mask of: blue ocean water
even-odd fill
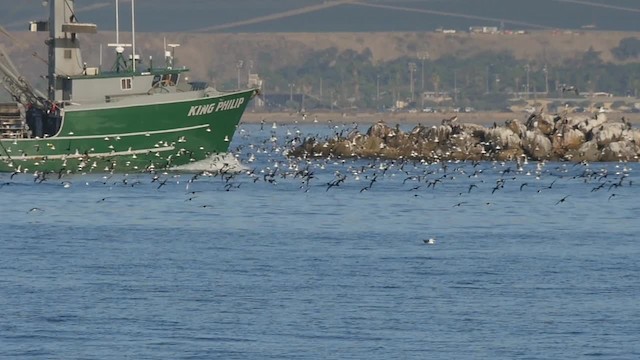
[[[456,163],[434,164],[364,159],[290,159],[284,155],[296,138],[316,134],[319,138],[346,130],[352,125],[257,125],[242,125],[232,143],[232,155],[246,170],[222,173],[176,172],[152,174],[75,174],[40,182],[28,174],[0,174],[0,359],[213,359],[516,359],[554,359],[581,358],[634,359],[640,357],[639,254],[640,182],[636,163]]]

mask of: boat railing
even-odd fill
[[[26,126],[24,115],[20,108],[21,105],[14,103],[9,103],[5,104],[0,104],[0,138],[21,138],[28,137],[28,130]]]

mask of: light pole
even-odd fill
[[[288,85],[290,93],[290,99],[289,99],[292,103],[293,99],[293,88],[294,84],[290,83]]]
[[[378,73],[376,81],[376,99],[377,105],[379,108],[380,94],[380,76]]]
[[[417,67],[417,66],[414,62],[410,62],[408,65],[409,70],[410,74],[410,97],[412,103],[414,100],[414,72],[416,71]]]
[[[331,90],[330,93],[330,109],[332,113],[334,109],[334,90]]]
[[[429,53],[426,51],[421,51],[423,52],[418,52],[417,56],[421,61],[421,91],[423,91],[424,93],[425,87],[425,81],[424,72],[425,60],[429,58]]]
[[[528,64],[525,65],[526,75],[526,88],[527,98],[530,98],[530,65]]]
[[[249,80],[250,80],[254,65],[253,59],[248,61],[247,72],[247,85],[249,85]]]
[[[543,70],[545,78],[545,93],[548,97],[549,91],[548,75],[548,71],[546,63],[543,68]]]
[[[457,104],[457,72],[458,71],[454,70],[454,102]]]
[[[243,60],[238,60],[236,67],[237,67],[237,89],[240,89],[241,79],[240,81],[241,75],[241,69],[242,69],[244,64]]]

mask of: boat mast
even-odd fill
[[[46,42],[48,46],[48,96],[50,101],[63,101],[70,100],[72,90],[70,76],[82,75],[85,70],[83,64],[80,48],[80,43],[76,34],[83,33],[97,33],[97,26],[94,24],[89,24],[79,23],[75,11],[75,0],[49,0],[49,20],[48,24],[49,32],[49,38]]]
[[[136,53],[135,32],[135,0],[131,0],[131,4],[132,28],[132,69],[135,74],[136,68]]]
[[[115,10],[116,30],[116,42],[107,44],[108,47],[114,47],[116,51],[116,61],[112,69],[113,70],[119,72],[122,70],[126,70],[127,66],[126,61],[123,54],[125,47],[131,47],[131,44],[126,44],[120,43],[119,30],[119,0],[115,0],[116,12]]]
[[[116,43],[119,44],[120,44],[119,33],[119,0],[115,0],[115,4],[116,12],[115,10],[116,28]]]
[[[53,0],[49,2],[49,15],[48,26],[49,30],[48,49],[48,71],[47,75],[48,83],[48,99],[55,102],[56,96],[56,73],[55,69],[56,63],[55,61],[56,55],[55,41],[56,37],[55,21],[56,17],[56,6],[57,0]]]

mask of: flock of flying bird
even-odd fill
[[[76,184],[130,187],[147,187],[153,191],[184,191],[185,200],[205,208],[212,205],[201,202],[206,192],[219,191],[242,191],[244,187],[258,185],[279,187],[302,192],[328,193],[335,192],[349,193],[353,196],[364,196],[363,193],[381,191],[418,198],[427,195],[452,197],[452,207],[462,207],[470,205],[491,205],[499,196],[508,197],[523,193],[548,193],[561,188],[565,191],[552,198],[550,205],[558,206],[571,202],[569,187],[578,187],[591,194],[606,193],[606,201],[612,201],[625,189],[633,186],[632,163],[607,163],[477,162],[454,161],[430,163],[416,159],[360,159],[356,158],[314,157],[312,153],[303,158],[288,156],[288,152],[303,142],[303,132],[297,124],[277,127],[275,123],[271,128],[241,125],[234,140],[235,146],[227,156],[217,156],[209,162],[210,169],[185,173],[169,171],[146,174],[102,174],[89,181],[80,174],[0,174],[0,191],[18,182],[32,181],[37,184],[52,184],[68,188]],[[333,137],[358,126],[357,124],[336,126],[330,123],[323,133],[312,135],[317,139]],[[317,131],[320,125],[314,125],[307,130]],[[100,197],[96,202],[105,202],[109,197]],[[34,207],[28,212],[45,211]]]

